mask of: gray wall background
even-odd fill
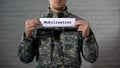
[[[67,4],[70,11],[71,12],[89,21],[92,28],[95,34],[97,41],[99,45],[100,52],[98,60],[94,63],[93,64],[86,62],[83,58],[83,63],[81,68],[120,68],[120,0],[68,0],[68,2]],[[21,62],[20,62],[18,57],[17,56],[17,50],[19,43],[21,39],[21,36],[24,31],[24,24],[26,19],[37,17],[41,16],[42,13],[46,12],[49,5],[48,0],[0,0],[0,68],[35,68],[34,62],[33,62],[29,64],[24,64]]]

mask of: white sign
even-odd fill
[[[74,25],[75,21],[75,18],[39,18],[39,19],[41,22],[43,27],[75,27],[75,23]]]

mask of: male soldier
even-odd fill
[[[91,63],[95,62],[98,56],[98,46],[93,33],[91,29],[90,30],[89,22],[72,14],[67,11],[66,2],[68,0],[49,0],[50,5],[48,13],[42,16],[44,18],[75,18],[76,20],[75,25],[77,28],[78,29],[70,28],[65,28],[63,27],[59,28],[55,27],[57,28],[46,29],[41,27],[42,28],[38,28],[38,25],[39,27],[41,23],[42,22],[37,19],[30,19],[26,20],[25,28],[25,32],[23,35],[22,40],[18,49],[18,55],[21,61],[25,63],[28,63],[33,61],[34,57],[36,58],[36,68],[80,68],[81,64],[81,53],[82,55],[86,61],[91,62]]]

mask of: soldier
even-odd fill
[[[22,40],[18,48],[18,55],[21,61],[25,63],[27,63],[32,62],[35,57],[36,59],[36,68],[80,68],[81,64],[81,54],[85,60],[92,63],[95,62],[98,57],[98,46],[94,36],[93,32],[90,28],[89,22],[67,11],[66,0],[49,0],[50,6],[49,8],[49,12],[43,15],[42,14],[42,18],[55,18],[53,17],[60,18],[75,18],[76,20],[75,25],[77,28],[78,29],[69,28],[71,27],[67,28],[62,27],[60,28],[54,28],[47,30],[46,31],[43,27],[39,28],[37,27],[41,25],[41,21],[40,21],[37,19],[30,19],[26,20],[25,27],[25,31],[22,37]]]

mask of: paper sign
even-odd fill
[[[74,25],[75,21],[75,18],[39,18],[40,22],[41,20],[42,26],[43,27],[75,27],[75,23]]]

